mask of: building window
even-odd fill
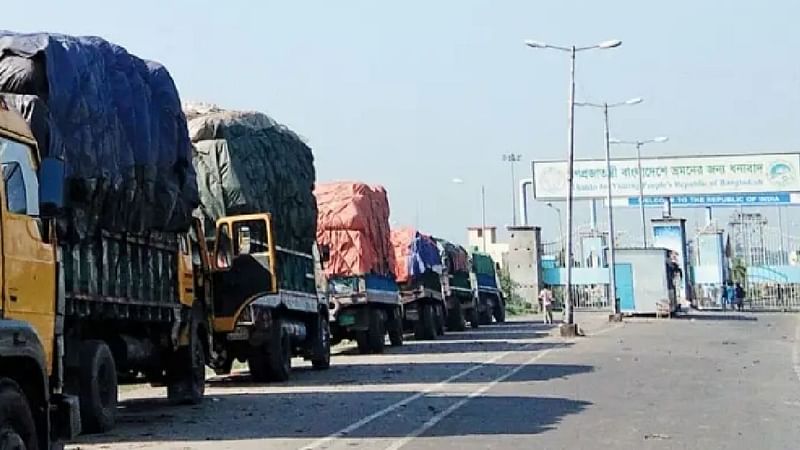
[[[9,212],[20,214],[27,214],[27,199],[26,190],[21,168],[19,164],[15,162],[10,162],[2,164],[5,184],[7,208]]]
[[[484,230],[482,229],[478,229],[477,232],[477,237],[479,237],[479,238],[483,236],[483,234]]]

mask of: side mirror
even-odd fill
[[[319,245],[320,259],[321,263],[327,263],[330,259],[331,254],[330,253],[330,246],[326,244],[321,244],[323,245]]]
[[[49,157],[43,159],[40,164],[38,176],[39,186],[40,217],[45,218],[53,218],[59,215],[62,211],[64,207],[65,175],[65,162],[61,159]]]

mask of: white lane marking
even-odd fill
[[[367,416],[356,422],[328,436],[319,439],[301,448],[304,450],[310,450],[318,448],[337,439],[347,435],[369,423],[390,413],[428,394],[441,388],[450,383],[494,362],[519,351],[506,351],[505,352],[476,365],[466,369],[440,382],[412,395],[394,403],[372,414]],[[534,344],[528,344],[520,349],[523,350]]]
[[[418,428],[403,438],[396,441],[387,447],[386,450],[398,450],[436,425],[455,411],[462,407],[472,399],[482,395],[499,384],[515,374],[525,367],[544,357],[555,349],[551,348],[543,351],[535,355],[523,363],[515,367],[504,374],[479,388],[460,400],[431,418]]]

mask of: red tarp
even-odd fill
[[[389,205],[386,190],[381,186],[372,186],[357,182],[334,182],[332,183],[318,183],[315,188],[318,210],[317,243],[330,246],[330,259],[325,265],[325,271],[328,276],[356,276],[371,273],[386,275],[394,275],[395,262],[390,240],[389,215]]]
[[[408,260],[411,254],[411,245],[416,235],[416,230],[409,228],[391,229],[391,243],[394,251],[396,280],[399,283],[406,283],[410,279],[409,268],[409,264]]]

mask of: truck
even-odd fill
[[[355,340],[361,354],[384,352],[387,333],[391,346],[403,345],[403,312],[395,276],[395,261],[390,239],[388,197],[384,188],[356,182],[317,183],[315,190],[318,212],[317,242],[329,250],[329,260],[324,269],[329,283],[332,342],[336,344],[344,339]]]
[[[472,269],[470,274],[471,282],[477,302],[478,320],[481,325],[491,324],[493,318],[499,323],[505,322],[505,300],[497,280],[497,265],[489,254],[475,251],[471,253],[472,265]]]
[[[444,333],[446,314],[445,299],[442,289],[443,267],[438,247],[431,237],[411,228],[392,229],[391,237],[395,258],[395,270],[399,287],[405,328],[412,330],[417,340],[431,340]]]
[[[7,136],[1,152],[6,193],[3,218],[3,315],[10,327],[23,327],[36,333],[21,331],[10,334],[0,362],[8,395],[25,394],[37,426],[44,424],[49,411],[57,411],[49,426],[53,430],[76,430],[74,416],[78,410],[82,432],[104,432],[115,425],[119,384],[148,382],[167,386],[167,395],[174,403],[199,403],[203,397],[209,333],[206,305],[195,297],[195,289],[203,284],[202,271],[193,255],[201,232],[192,226],[191,211],[197,203],[195,177],[191,165],[191,149],[175,86],[164,66],[139,59],[105,40],[46,34],[22,35],[0,31],[0,92],[4,99],[3,118]],[[43,348],[27,352],[33,359],[18,364],[12,354],[27,345]],[[44,173],[51,161],[60,161],[61,176]],[[63,193],[63,202],[46,202],[53,191]],[[22,114],[27,127],[12,115],[11,108]],[[48,433],[41,432],[37,443],[43,448]],[[114,59],[115,65],[96,64],[92,61]],[[44,367],[37,366],[37,355],[44,355]],[[47,405],[48,399],[60,403],[55,408]],[[23,430],[23,442],[31,434]]]
[[[440,252],[443,266],[442,281],[442,294],[445,300],[447,311],[447,328],[451,331],[464,331],[467,320],[472,328],[478,328],[480,324],[478,311],[476,294],[471,281],[471,260],[467,251],[462,247],[444,239],[434,238]]]
[[[330,367],[330,347],[329,306],[325,290],[316,288],[327,253],[316,245],[317,208],[313,192],[315,174],[311,149],[298,136],[263,113],[227,110],[214,105],[196,103],[183,105],[188,120],[189,135],[194,147],[193,163],[197,172],[200,201],[198,216],[202,218],[207,232],[206,247],[212,252],[210,297],[213,342],[210,349],[209,366],[218,374],[230,374],[234,361],[246,362],[253,381],[285,381],[290,378],[292,357],[299,356],[311,361],[313,368],[321,370]]]
[[[0,278],[3,294],[0,303],[0,431],[0,448],[49,448],[66,439],[73,439],[81,431],[78,397],[65,393],[64,349],[65,339],[64,320],[66,299],[63,287],[63,274],[59,269],[58,246],[55,235],[55,221],[63,204],[63,161],[52,158],[40,160],[36,142],[25,121],[0,96],[0,158],[5,176],[0,188],[0,232],[3,242],[0,260],[4,269]],[[14,167],[17,174],[10,177],[9,167]]]
[[[315,370],[329,369],[331,340],[328,318],[328,302],[325,293],[318,294],[316,280],[321,270],[320,252],[314,248],[308,254],[276,246],[271,214],[263,213],[219,218],[214,242],[213,301],[213,347],[209,365],[218,375],[231,373],[233,361],[247,362],[253,381],[287,381],[290,377],[292,357],[301,356],[310,361]],[[288,278],[293,276],[297,279],[291,284]]]

